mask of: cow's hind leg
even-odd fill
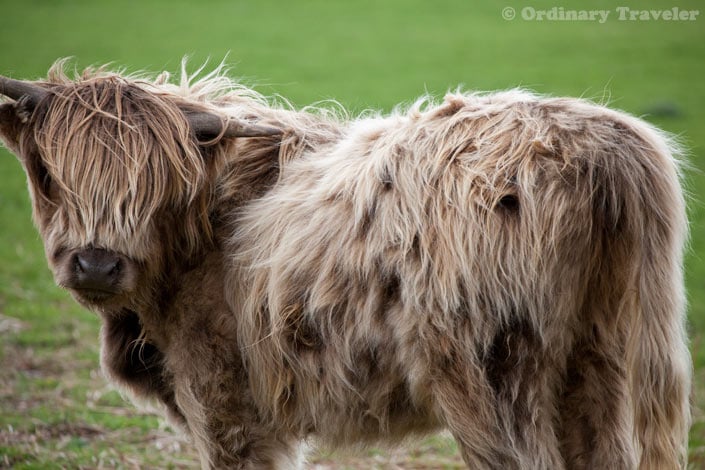
[[[611,344],[598,334],[596,327],[593,337],[581,341],[577,344],[569,361],[565,392],[561,406],[562,428],[562,450],[568,467],[573,469],[610,468],[636,469],[638,459],[633,443],[633,415],[630,409],[627,373],[624,360],[624,352],[619,350],[618,344]]]
[[[480,375],[475,374],[480,371],[458,370],[436,380],[432,388],[444,422],[456,440],[463,458],[468,466],[475,469],[504,468],[518,468],[518,461],[507,438],[502,434],[496,410],[490,405],[494,403],[490,391],[482,384]]]
[[[465,461],[470,468],[525,469],[560,469],[564,467],[555,428],[558,413],[555,406],[557,389],[561,372],[553,363],[549,355],[544,353],[535,334],[524,324],[516,323],[500,329],[488,349],[478,352],[470,352],[461,345],[470,343],[445,338],[433,344],[440,345],[434,370],[434,394],[446,424],[457,441]]]

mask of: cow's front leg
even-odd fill
[[[171,355],[174,377],[174,392],[177,405],[185,418],[189,432],[198,451],[203,469],[295,469],[300,467],[302,455],[299,439],[284,431],[276,429],[272,422],[264,420],[256,408],[249,389],[247,376],[238,358],[224,350],[218,350],[209,355],[205,354],[200,359],[197,351],[181,356]],[[198,368],[194,364],[204,364]]]
[[[208,469],[293,469],[300,468],[303,458],[303,447],[297,439],[282,432],[278,432],[273,427],[262,422],[246,390],[239,391],[227,388],[229,384],[222,382],[203,384],[191,382],[179,383],[176,388],[176,399],[179,407],[186,419],[188,429],[199,454],[202,467]]]

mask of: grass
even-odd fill
[[[0,0],[3,22],[0,32],[0,74],[37,79],[58,57],[73,56],[78,67],[109,62],[135,70],[175,70],[186,53],[196,65],[210,57],[213,65],[227,55],[236,75],[266,94],[278,93],[301,105],[333,97],[355,112],[368,108],[389,109],[427,92],[440,97],[448,89],[488,90],[522,86],[544,93],[590,97],[641,116],[679,136],[689,150],[692,169],[687,173],[692,236],[686,267],[689,302],[689,324],[696,376],[694,402],[705,409],[705,147],[705,11],[695,22],[617,21],[614,2],[598,0],[586,3],[537,0],[531,4],[536,9],[555,7],[612,10],[608,22],[535,22],[521,20],[521,3],[465,0],[360,2],[313,0],[287,2],[224,0],[193,2],[184,0],[102,1]],[[0,468],[190,468],[196,466],[193,449],[150,415],[139,413],[108,387],[98,371],[98,321],[52,284],[40,241],[31,224],[31,210],[20,165],[4,149],[0,152]],[[401,453],[372,452],[363,458],[319,455],[313,464],[319,468],[458,468],[456,448],[444,437],[430,439]],[[698,410],[691,434],[691,466],[705,468],[705,416]],[[633,9],[671,9],[676,2],[624,0]],[[501,9],[513,5],[519,16],[512,21],[502,20]],[[699,1],[683,0],[676,4],[681,9],[700,9]]]

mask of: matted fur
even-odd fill
[[[689,422],[690,360],[685,339],[682,254],[686,225],[675,145],[660,132],[638,119],[582,100],[543,98],[520,90],[491,94],[450,94],[438,105],[427,99],[390,115],[352,119],[313,109],[298,111],[271,103],[216,72],[195,83],[170,84],[165,75],[153,81],[98,70],[69,81],[58,64],[42,86],[52,91],[24,126],[13,103],[0,107],[0,134],[22,162],[28,174],[36,219],[58,282],[66,275],[67,254],[90,245],[119,253],[131,267],[120,295],[102,304],[76,298],[102,316],[103,367],[107,375],[138,398],[160,402],[169,417],[193,436],[205,467],[290,467],[297,464],[302,441],[339,448],[397,441],[444,427],[452,432],[470,468],[684,468]],[[183,112],[197,109],[282,128],[283,136],[196,142]]]

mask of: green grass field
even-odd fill
[[[299,106],[333,97],[355,112],[370,108],[389,110],[398,103],[408,103],[425,92],[438,96],[461,85],[465,90],[490,90],[521,86],[552,95],[585,96],[634,113],[679,136],[688,149],[692,169],[687,174],[692,234],[686,269],[689,298],[689,323],[695,368],[695,422],[691,434],[691,467],[705,469],[705,370],[705,78],[705,8],[696,0],[604,2],[535,1],[533,8],[583,8],[612,10],[606,22],[544,22],[522,20],[520,2],[399,0],[342,2],[318,0],[280,2],[154,0],[112,2],[96,0],[0,0],[0,74],[21,78],[40,78],[55,59],[74,55],[77,67],[112,62],[131,71],[176,71],[183,56],[188,54],[194,67],[209,58],[213,67],[227,55],[233,74],[265,94],[281,94]],[[107,385],[98,370],[98,321],[53,284],[38,236],[32,226],[30,204],[21,167],[11,154],[0,149],[0,468],[190,468],[198,466],[193,449],[153,416],[138,412]],[[452,442],[441,436],[394,453],[372,451],[364,457],[317,455],[314,468],[459,468],[460,462]],[[617,5],[640,9],[704,9],[695,21],[618,21]],[[512,21],[502,19],[502,8],[515,7],[517,15]]]

